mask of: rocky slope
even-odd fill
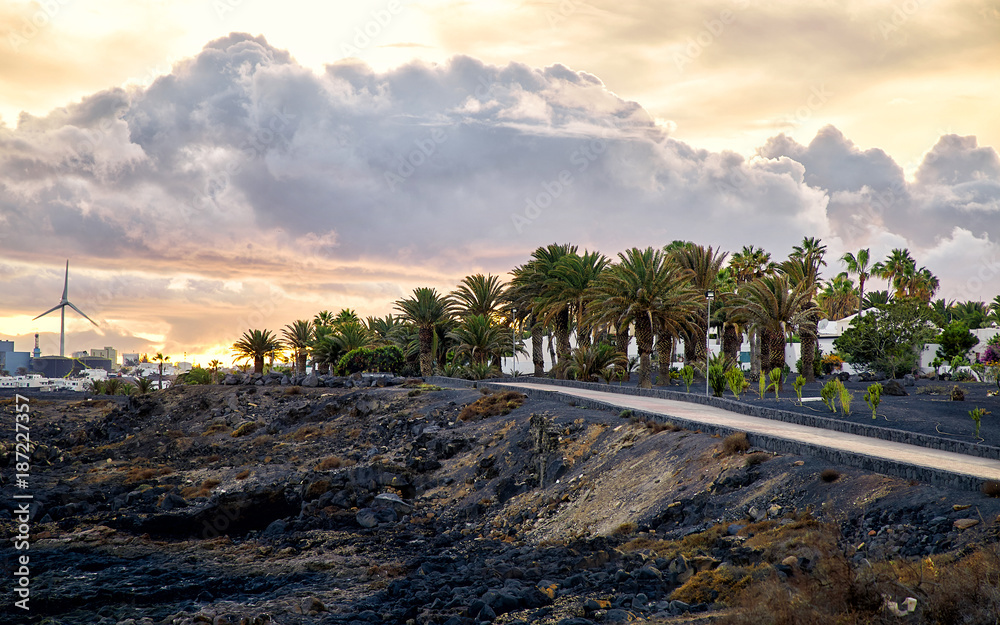
[[[364,389],[263,386],[179,387],[129,401],[32,399],[31,546],[31,618],[34,622],[103,624],[158,623],[498,623],[685,622],[730,617],[732,592],[761,580],[794,580],[834,560],[855,564],[960,551],[993,536],[998,501],[975,493],[952,493],[795,456],[775,456],[695,432],[637,422],[619,414],[466,389],[440,389],[412,384]],[[15,469],[12,441],[1,458],[5,493]],[[15,524],[4,522],[5,562],[13,562]],[[13,520],[14,505],[8,497],[0,516]],[[8,417],[15,411],[12,400],[1,400]]]

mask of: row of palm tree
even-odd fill
[[[914,260],[907,249],[894,249],[883,261],[873,262],[868,248],[846,254],[839,259],[846,270],[824,281],[827,248],[819,239],[806,237],[784,261],[775,262],[766,251],[749,245],[734,254],[686,241],[676,241],[662,248],[630,249],[613,258],[569,244],[552,244],[537,248],[525,263],[512,269],[509,284],[494,275],[477,274],[465,277],[450,294],[424,286],[394,303],[394,314],[362,320],[348,308],[335,315],[323,310],[310,320],[296,320],[284,328],[279,336],[267,330],[249,330],[233,347],[239,357],[253,361],[256,373],[262,371],[264,360],[288,349],[298,373],[303,373],[310,359],[317,370],[324,373],[346,353],[359,347],[397,345],[414,368],[424,376],[439,372],[453,374],[461,368],[495,374],[502,358],[521,350],[517,336],[530,336],[534,375],[545,375],[544,342],[547,336],[555,376],[591,379],[627,369],[627,354],[633,331],[636,340],[640,386],[652,386],[652,354],[659,354],[660,383],[666,380],[677,344],[682,341],[687,364],[705,363],[709,325],[720,329],[723,355],[735,362],[745,334],[750,340],[752,372],[784,367],[786,338],[796,334],[802,342],[802,371],[811,381],[817,342],[817,323],[822,319],[839,319],[901,297],[930,303],[939,286],[937,278]],[[1000,296],[992,305],[939,304],[951,316],[982,314],[984,319],[1000,310]],[[890,290],[865,292],[872,277],[886,279]],[[707,319],[710,292],[712,317]]]

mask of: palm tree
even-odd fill
[[[817,302],[829,320],[840,320],[852,314],[859,309],[861,300],[859,294],[847,272],[842,272],[829,281],[825,282],[822,289],[817,296]]]
[[[501,311],[505,286],[499,277],[489,274],[485,276],[480,273],[463,278],[456,289],[448,296],[452,309],[457,316],[464,317],[470,315],[479,315],[490,318],[495,316]]]
[[[906,248],[896,248],[891,251],[886,260],[875,263],[872,267],[872,274],[888,281],[890,287],[894,289],[897,298],[905,296],[906,292],[904,281],[906,275],[915,269],[915,261]]]
[[[309,320],[303,320],[299,319],[286,326],[283,330],[284,342],[289,348],[293,350],[293,356],[295,360],[296,372],[299,375],[304,375],[308,355],[308,351],[312,344],[315,336],[313,322]]]
[[[440,296],[435,289],[426,287],[419,287],[414,290],[412,297],[395,302],[395,307],[400,311],[402,318],[416,325],[418,329],[419,355],[421,375],[425,377],[432,375],[434,361],[433,354],[435,331],[435,325],[449,318],[450,314],[449,305],[446,299]]]
[[[820,268],[826,265],[824,258],[826,248],[819,239],[812,237],[804,237],[801,245],[795,246],[787,261],[781,264],[781,270],[787,274],[793,287],[800,287],[807,297],[803,303],[811,317],[811,322],[799,324],[799,330],[801,351],[802,371],[807,382],[813,382],[815,378],[813,366],[818,338],[815,333],[815,324],[821,311],[814,303],[820,283]]]
[[[511,335],[506,328],[492,322],[490,318],[483,315],[475,314],[466,317],[448,336],[458,344],[453,350],[455,356],[468,356],[473,363],[488,363],[508,353],[512,353],[513,348]]]
[[[843,255],[840,260],[845,264],[848,273],[857,276],[859,281],[858,286],[858,293],[857,300],[858,304],[857,313],[861,314],[864,298],[865,286],[867,279],[873,275],[872,271],[873,269],[870,263],[870,248],[859,249],[857,253],[848,252]]]
[[[671,267],[662,251],[649,248],[643,250],[632,248],[618,255],[619,262],[611,265],[595,280],[588,297],[591,310],[589,323],[634,323],[639,357],[639,385],[643,388],[652,388],[650,356],[653,350],[654,323],[679,323],[696,309],[699,299],[686,274]]]
[[[588,287],[600,274],[609,263],[609,259],[602,254],[585,250],[582,256],[574,252],[561,257],[552,268],[543,284],[545,293],[542,297],[546,307],[550,301],[554,309],[565,302],[569,303],[569,311],[575,318],[577,345],[590,347],[591,341],[591,331],[586,322],[586,304],[585,297]]]
[[[559,260],[565,256],[576,253],[577,247],[566,244],[551,244],[536,249],[528,263],[515,269],[508,300],[522,318],[528,315],[523,311],[529,311],[532,318],[532,350],[536,377],[544,366],[543,353],[541,347],[541,335],[545,326],[550,326],[554,329],[560,361],[566,361],[570,356],[569,327],[569,301],[554,299],[546,289],[546,282],[552,277],[551,273]]]
[[[612,371],[625,365],[625,360],[615,348],[607,343],[600,343],[595,345],[583,347],[577,347],[573,352],[572,360],[567,368],[568,376],[581,381],[593,381],[599,377],[603,377],[608,383],[613,375]]]
[[[340,346],[342,351],[345,353],[364,347],[368,347],[372,345],[372,338],[366,327],[358,321],[348,321],[338,325],[333,336]]]
[[[956,303],[953,308],[954,319],[960,321],[965,324],[969,330],[986,327],[989,310],[985,302],[971,301]]]
[[[989,313],[988,320],[996,323],[1000,323],[1000,295],[996,295],[992,301],[989,305]]]
[[[217,359],[212,359],[208,364],[211,372],[213,384],[217,381],[218,371],[222,363]]]
[[[335,321],[334,315],[329,310],[322,310],[314,316],[313,322],[315,327],[323,327],[328,328],[333,326]]]
[[[695,322],[685,334],[685,360],[689,364],[707,357],[706,351],[707,323],[707,291],[716,289],[718,276],[729,253],[695,244],[687,244],[676,248],[670,255],[673,260],[686,274],[690,283],[694,290],[701,293],[702,309],[694,317]]]
[[[534,301],[540,292],[544,277],[538,272],[533,264],[529,263],[515,267],[511,272],[513,278],[504,298],[507,304],[506,309],[513,323],[526,322],[530,329],[532,345],[532,358],[535,377],[544,377],[544,354],[543,349],[544,327],[535,311]]]
[[[865,295],[863,306],[865,309],[872,308],[881,308],[883,307],[895,299],[893,294],[886,290],[875,290]]]
[[[400,335],[404,325],[398,318],[392,315],[387,315],[383,318],[371,317],[366,318],[366,325],[374,346],[398,345],[402,350],[405,345],[401,345]]]
[[[241,338],[233,345],[232,349],[236,354],[238,360],[254,360],[254,374],[263,374],[264,358],[283,349],[281,341],[267,329],[261,330],[252,329],[245,331]]]
[[[164,362],[170,359],[170,357],[158,352],[153,359],[154,361],[159,363],[159,389],[162,390],[163,388],[163,370]]]
[[[749,322],[757,325],[762,330],[762,362],[763,370],[769,371],[775,368],[783,369],[785,364],[785,350],[784,337],[798,328],[801,335],[803,328],[815,331],[815,308],[808,285],[803,282],[794,287],[786,274],[781,274],[774,276],[766,276],[747,284],[740,289],[737,306],[740,312]]]
[[[335,326],[347,323],[359,323],[360,319],[354,310],[347,308],[340,310],[336,317],[333,320],[333,325]]]
[[[772,262],[770,253],[752,246],[745,246],[738,252],[734,253],[730,259],[729,267],[733,270],[738,289],[742,285],[767,275],[772,275],[776,270],[776,264]],[[752,372],[760,373],[760,350],[759,329],[751,325],[746,328],[750,345],[750,367]]]

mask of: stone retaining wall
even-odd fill
[[[959,451],[962,445],[973,447],[969,444],[895,430],[889,430],[762,407],[752,406],[725,399],[693,395],[660,389],[643,389],[543,378],[524,377],[503,380],[504,383],[538,383],[582,389],[615,392],[621,394],[657,397],[709,405],[754,417],[774,419],[861,435],[989,458],[999,456]],[[763,434],[746,433],[752,446],[779,453],[814,456],[833,463],[938,486],[979,492],[984,482],[982,478],[858,453],[838,450],[816,445]],[[641,410],[629,409],[639,419],[671,422],[686,429],[727,436],[742,430]],[[594,409],[620,411],[624,407],[608,402],[571,396],[548,390],[519,388],[519,391],[534,399],[554,400]],[[511,390],[506,386],[488,381],[474,381],[435,376],[425,379],[429,383],[445,386],[499,390]],[[864,433],[880,431],[902,435],[898,440],[889,435],[876,436]],[[958,447],[923,444],[917,441],[944,443],[955,443]],[[857,426],[856,430],[845,427],[826,427],[823,422],[830,425]],[[983,446],[995,453],[1000,452],[998,448]]]

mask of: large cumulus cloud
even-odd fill
[[[733,249],[752,243],[782,255],[804,236],[818,236],[843,249],[873,241],[876,247],[908,243],[929,251],[966,233],[994,249],[1000,181],[996,152],[967,137],[944,137],[927,156],[913,183],[907,183],[899,166],[880,149],[860,150],[834,128],[826,128],[806,147],[782,135],[771,139],[750,162],[736,153],[701,150],[671,138],[638,104],[618,98],[595,76],[558,65],[541,69],[514,63],[500,68],[463,56],[437,66],[416,62],[382,73],[350,60],[331,65],[317,75],[259,37],[236,33],[213,42],[147,87],[103,91],[42,117],[23,115],[16,129],[0,127],[0,241],[7,259],[21,263],[51,263],[54,251],[92,269],[143,273],[171,287],[158,290],[163,306],[185,304],[192,315],[217,296],[234,324],[248,319],[249,299],[279,300],[287,317],[269,311],[281,323],[308,313],[324,296],[384,314],[392,300],[419,283],[448,288],[461,276],[478,270],[505,272],[538,245],[565,240],[612,254],[630,245],[660,245],[682,237]],[[235,280],[248,285],[239,311],[239,289],[228,288]]]

